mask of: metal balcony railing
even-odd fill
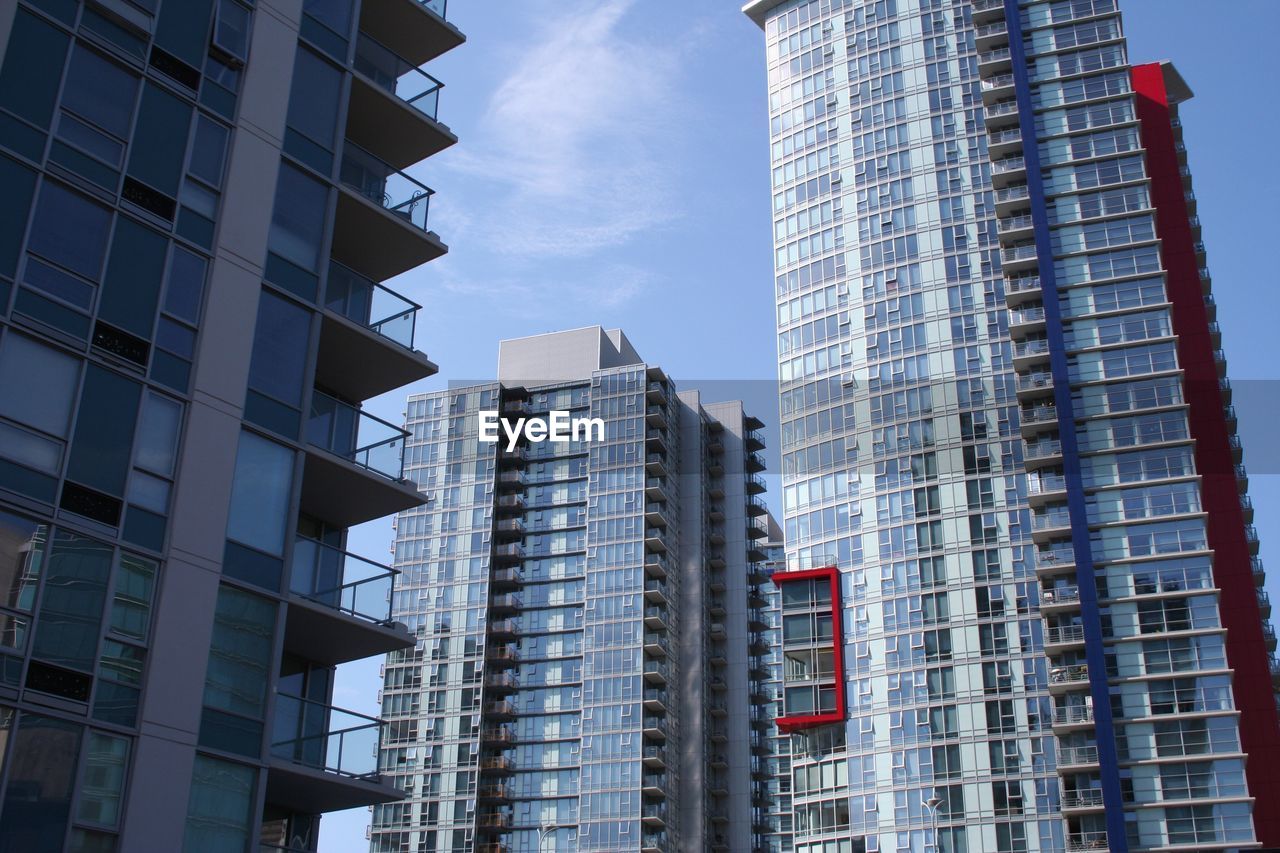
[[[398,98],[433,120],[437,118],[439,95],[443,84],[417,66],[401,57],[361,31],[358,36],[353,66],[355,70],[379,87]]]
[[[1005,60],[1011,58],[1011,50],[1007,47],[982,52],[979,56],[979,63],[987,63]]]
[[[1083,641],[1084,633],[1082,625],[1067,625],[1063,626],[1052,626],[1047,629],[1046,634],[1046,643],[1053,644],[1079,642]]]
[[[1064,667],[1055,668],[1050,671],[1049,678],[1050,684],[1060,684],[1075,683],[1087,681],[1088,677],[1088,667],[1084,664],[1076,664]]]
[[[1102,830],[1089,832],[1071,833],[1067,835],[1067,850],[1071,853],[1080,853],[1084,851],[1108,851],[1107,832]]]
[[[1055,588],[1051,590],[1044,590],[1041,596],[1042,605],[1063,604],[1075,603],[1080,600],[1078,587],[1074,586],[1064,586]]]
[[[328,772],[356,778],[377,776],[377,759],[382,723],[379,719],[288,694],[277,694],[271,752],[274,756]]]
[[[1093,707],[1089,705],[1068,705],[1054,708],[1053,720],[1054,724],[1062,725],[1067,724],[1092,722],[1094,718]]]
[[[422,307],[381,284],[374,282],[345,266],[331,259],[325,293],[325,307],[358,324],[366,327],[378,334],[409,349],[413,349],[416,327],[416,314]]]
[[[391,594],[397,570],[300,535],[295,539],[290,572],[290,591],[307,599],[376,623],[385,624],[391,622]]]
[[[352,462],[370,471],[396,481],[403,479],[403,451],[408,432],[316,389],[312,396],[310,416],[307,425],[306,437],[310,443]]]
[[[339,180],[343,185],[411,225],[423,231],[427,230],[430,197],[435,191],[347,139],[343,147]]]

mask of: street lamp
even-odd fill
[[[565,826],[551,823],[540,825],[538,838],[537,849],[538,853],[542,853],[544,840],[550,837],[556,831],[562,828],[566,828]]]
[[[943,800],[939,797],[935,795],[921,802],[929,811],[931,816],[932,836],[932,840],[930,846],[932,853],[938,853],[937,823],[938,819],[938,807]]]

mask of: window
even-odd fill
[[[62,102],[63,111],[58,118],[57,133],[61,139],[98,158],[116,169],[120,167],[124,150],[124,140],[128,140],[133,117],[139,81],[138,77],[78,44],[74,48],[64,87]],[[102,182],[114,191],[117,172],[105,171]],[[85,176],[97,179],[96,173]]]
[[[230,539],[275,556],[283,556],[288,511],[292,494],[294,451],[245,430],[241,435],[236,461],[227,534]]]
[[[342,72],[299,44],[296,55],[292,88],[288,109],[285,147],[287,151],[322,173],[331,172],[343,76]]]
[[[213,47],[222,54],[222,59],[228,60],[233,67],[243,66],[247,60],[249,46],[250,12],[234,0],[218,0],[212,38]]]
[[[183,853],[241,853],[249,844],[256,784],[256,773],[252,768],[202,755],[196,755],[188,807]]]
[[[93,672],[97,661],[102,616],[114,552],[108,545],[60,530],[55,535],[47,567],[32,654],[43,661],[85,672]]]
[[[63,441],[67,438],[72,408],[77,390],[80,368],[79,360],[10,331],[0,341],[0,415]],[[29,467],[48,473],[56,473],[62,457],[62,442],[15,429],[0,422],[0,454]]]
[[[62,850],[70,814],[82,728],[76,724],[36,714],[24,713],[20,717],[11,749],[7,785],[2,811],[5,817],[5,830],[0,839],[0,853],[25,853],[29,851]],[[12,709],[0,708],[0,730],[7,735],[12,728],[14,714]]]
[[[77,821],[113,829],[119,821],[130,744],[127,739],[90,731],[86,741],[86,759],[80,786],[80,796],[77,811]]]
[[[323,237],[327,200],[327,189],[294,167],[281,163],[268,244],[271,251],[285,260],[307,271],[314,272],[318,269],[320,248]]]
[[[204,706],[240,716],[261,720],[265,712],[267,687],[272,657],[277,607],[269,600],[224,584],[219,589],[204,692]]]
[[[109,211],[55,182],[47,181],[41,187],[31,228],[28,250],[57,265],[96,283],[101,274],[111,220]],[[42,264],[35,285],[83,308],[88,308],[93,288],[82,282],[77,282]]]

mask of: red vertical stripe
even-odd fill
[[[1249,756],[1246,768],[1249,792],[1255,799],[1253,814],[1258,840],[1268,847],[1280,847],[1280,731],[1245,530],[1214,354],[1173,131],[1163,72],[1159,63],[1132,67],[1132,77],[1160,238],[1180,362],[1184,372],[1197,469],[1201,476],[1209,545],[1214,551],[1214,580],[1220,591],[1220,615],[1225,628],[1228,663],[1234,671],[1233,686],[1236,705],[1241,712],[1240,731],[1243,749]]]

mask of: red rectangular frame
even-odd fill
[[[829,724],[843,722],[847,717],[845,676],[843,662],[843,617],[839,569],[833,565],[814,569],[776,572],[770,577],[774,584],[779,587],[786,583],[825,577],[829,580],[831,591],[833,658],[836,682],[836,707],[835,711],[819,714],[776,718],[776,725],[782,732],[787,732]]]

